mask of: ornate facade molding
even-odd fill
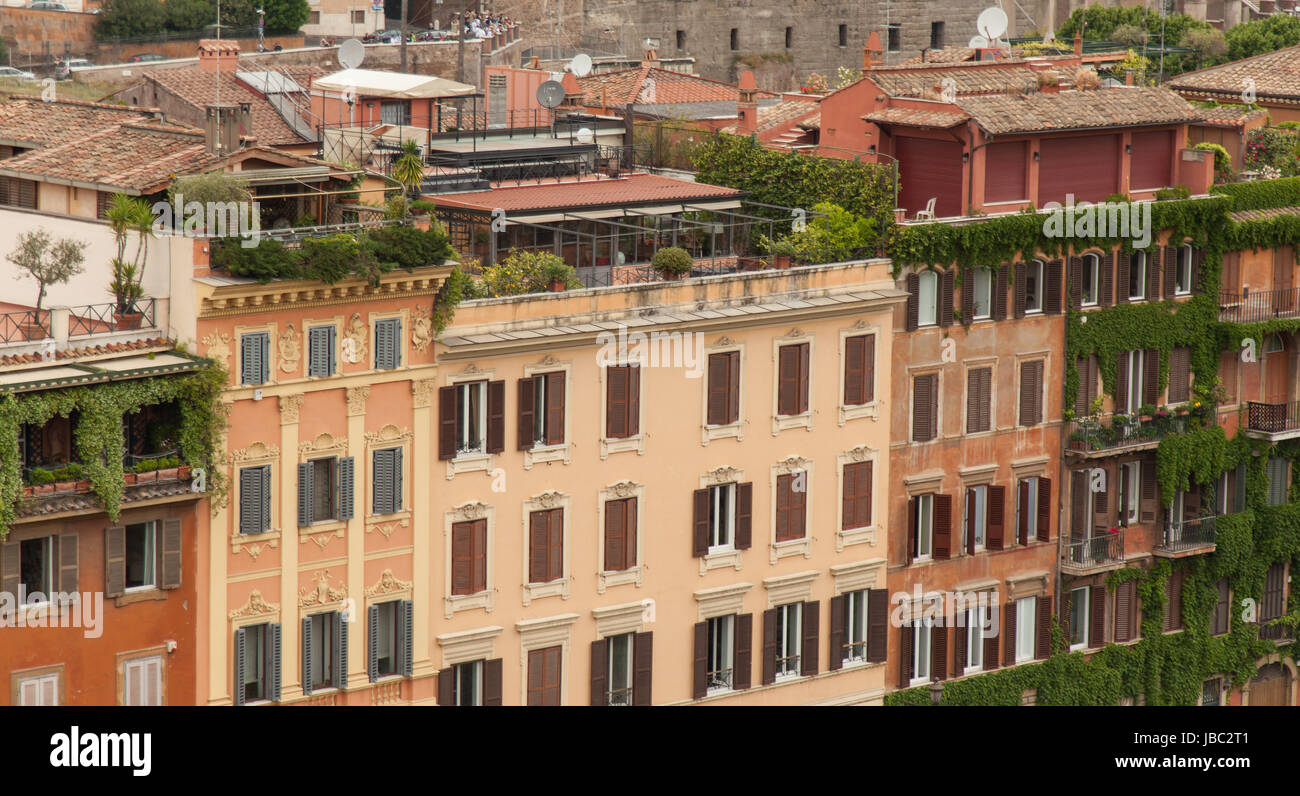
[[[789,333],[785,336],[788,338],[796,339],[804,336],[804,332],[800,328],[796,327],[791,329]]]
[[[217,361],[227,366],[231,353],[232,336],[218,331],[213,331],[202,339],[202,343],[207,346],[206,356]]]
[[[266,602],[259,590],[254,589],[250,593],[244,605],[229,612],[228,618],[232,620],[251,617],[277,614],[280,609],[279,605]]]
[[[561,493],[555,490],[551,490],[539,494],[533,497],[530,502],[543,509],[549,510],[560,506],[565,496]]]
[[[474,501],[455,507],[451,512],[454,521],[458,522],[463,521],[472,521],[486,518],[489,509],[488,505],[479,501]]]
[[[284,331],[278,335],[279,369],[286,373],[293,373],[299,369],[301,360],[301,338],[292,323],[288,323]]]
[[[334,435],[327,432],[321,432],[313,440],[301,442],[298,446],[299,456],[306,456],[316,453],[328,452],[343,455],[347,453],[348,447],[348,439],[346,435]]]
[[[384,523],[377,523],[366,525],[365,533],[377,532],[384,536],[386,540],[390,539],[392,534],[400,527],[409,527],[410,522],[408,518],[403,520]]]
[[[713,345],[716,347],[721,347],[734,345],[734,341],[728,336],[724,335],[717,340]]]
[[[790,474],[807,470],[810,460],[800,456],[794,455],[782,460],[776,464],[776,472],[779,474]]]
[[[370,387],[366,385],[364,386],[346,388],[347,414],[351,416],[361,415],[365,413],[366,402],[370,392]]]
[[[629,480],[626,480],[609,485],[604,491],[611,497],[615,499],[624,499],[634,496],[639,488],[637,484]]]
[[[332,285],[325,285],[317,281],[297,280],[279,280],[266,284],[231,285],[217,288],[212,296],[203,300],[199,308],[199,317],[206,318],[282,310],[289,306],[304,309],[321,306],[355,303],[377,295],[433,296],[438,292],[451,268],[445,265],[415,269],[414,273],[399,269],[381,276],[379,286],[372,286],[363,279],[351,278]]]
[[[423,304],[415,306],[412,314],[411,327],[411,344],[413,349],[420,352],[425,351],[432,342],[434,335],[433,323],[430,308]]]
[[[315,572],[316,585],[300,589],[298,603],[299,607],[306,607],[339,602],[347,597],[347,583],[341,580],[337,590],[329,585],[329,570]]]
[[[729,466],[722,466],[707,472],[704,477],[704,481],[706,485],[716,485],[734,482],[739,480],[743,475],[743,470]]]
[[[283,395],[279,396],[279,406],[282,425],[294,424],[299,422],[300,410],[304,400],[304,394],[295,394],[291,395]]]
[[[544,367],[551,367],[560,364],[558,360],[551,354],[547,354],[538,364]]]
[[[426,408],[432,406],[436,392],[436,380],[432,379],[420,379],[412,382],[413,404],[415,408]]]
[[[393,443],[405,443],[413,439],[413,432],[409,429],[402,430],[391,424],[387,424],[377,431],[365,433],[364,437],[368,446],[374,446],[378,444]]]
[[[366,361],[367,353],[368,327],[361,317],[360,313],[354,312],[342,339],[342,357],[346,362],[354,364]]]
[[[845,455],[848,460],[852,462],[862,462],[870,460],[873,452],[871,448],[865,445],[859,445],[846,451]]]
[[[230,452],[230,458],[233,463],[238,464],[259,460],[279,460],[280,450],[278,446],[269,446],[261,442],[254,442],[245,448],[235,450]]]
[[[344,538],[344,528],[337,528],[339,529],[307,534],[300,536],[300,543],[304,543],[310,541],[316,544],[322,552],[328,544],[336,538]]]
[[[365,590],[366,598],[407,591],[412,588],[412,583],[398,579],[390,569],[385,569],[375,584]]]

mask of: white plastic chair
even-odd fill
[[[935,207],[937,199],[936,197],[931,197],[928,201],[924,210],[917,211],[914,218],[918,220],[925,219],[934,220],[935,216]]]

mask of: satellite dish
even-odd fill
[[[995,40],[1004,34],[1007,30],[1009,21],[1006,13],[1000,7],[990,7],[980,13],[976,22],[977,31],[990,40]]]
[[[989,46],[989,40],[985,37],[981,35],[974,35],[969,41],[967,46],[970,48],[985,48]]]
[[[592,130],[586,127],[582,127],[577,130],[575,134],[575,138],[579,143],[588,144],[594,140],[594,135]]]
[[[564,101],[565,95],[565,89],[561,83],[553,80],[549,80],[539,84],[536,94],[537,101],[543,107],[550,109],[557,107]]]
[[[591,57],[585,53],[578,53],[573,57],[568,66],[568,70],[577,77],[583,77],[591,73],[593,63]]]
[[[364,60],[365,50],[364,46],[360,40],[352,38],[341,43],[338,48],[337,59],[340,65],[346,69],[354,69],[359,67]]]

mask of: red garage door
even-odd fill
[[[988,147],[985,163],[985,203],[992,203],[1024,200],[1028,198],[1027,185],[1027,174],[1028,146],[1026,141],[994,143]]]
[[[1118,191],[1120,135],[1102,135],[1043,140],[1040,144],[1041,161],[1039,172],[1039,205],[1051,202],[1065,203],[1067,193],[1073,194],[1076,201],[1100,202]]]
[[[961,148],[960,143],[918,138],[898,137],[895,152],[899,162],[900,178],[900,206],[906,208],[909,217],[926,207],[931,198],[936,199],[935,212],[937,216],[961,216],[962,177]]]
[[[1134,191],[1163,188],[1172,185],[1171,175],[1173,152],[1173,131],[1159,131],[1136,133],[1132,134],[1132,145],[1130,190]]]

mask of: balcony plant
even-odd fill
[[[48,286],[67,283],[72,277],[82,273],[85,259],[84,253],[87,243],[67,238],[53,240],[49,233],[42,229],[20,233],[14,250],[7,255],[7,259],[21,271],[38,282],[35,321],[25,328],[27,339],[43,339],[48,331],[40,322],[42,307]]]
[[[652,259],[652,265],[664,278],[669,280],[682,279],[690,272],[693,262],[690,254],[680,247],[670,247],[662,248],[656,251]]]
[[[402,153],[393,161],[392,170],[392,177],[402,185],[404,196],[413,199],[419,195],[419,189],[424,177],[424,161],[420,153],[418,144],[412,138],[402,141]]]
[[[788,239],[783,238],[772,242],[769,250],[773,257],[773,266],[776,268],[788,268],[792,260],[798,253],[797,247],[794,242]]]
[[[111,259],[111,279],[108,290],[113,293],[115,301],[115,316],[119,328],[138,328],[141,316],[134,303],[143,296],[142,284],[148,239],[152,234],[153,214],[148,204],[142,199],[115,193],[104,216],[113,232],[116,246],[116,256]],[[128,239],[130,233],[136,233],[137,241],[134,255],[127,257]]]

